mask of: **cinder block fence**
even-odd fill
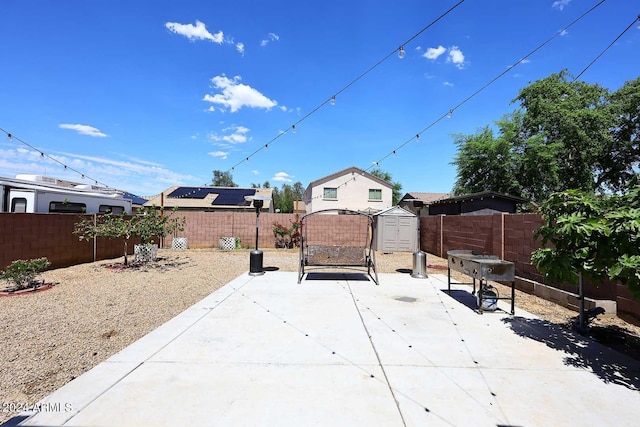
[[[496,214],[492,215],[446,216],[420,217],[420,240],[421,250],[445,258],[448,250],[467,249],[496,255],[515,264],[518,288],[527,291],[533,283],[541,283],[574,293],[578,290],[567,284],[548,284],[530,262],[530,253],[540,246],[533,236],[535,231],[543,222],[538,214]],[[94,242],[80,241],[73,233],[75,223],[80,220],[76,214],[34,214],[0,213],[0,270],[16,259],[28,259],[46,256],[55,268],[99,260],[120,257],[123,253],[123,240],[98,239]],[[255,247],[256,217],[254,213],[242,212],[179,212],[186,220],[186,228],[178,237],[186,237],[190,248],[218,248],[220,237],[235,237],[240,239],[242,247]],[[339,214],[316,224],[308,237],[313,240],[342,245],[361,245],[362,236],[354,228],[360,228],[353,216]],[[640,324],[640,302],[634,300],[624,285],[606,282],[586,285],[586,297],[616,301],[618,315]],[[276,245],[272,227],[275,222],[288,227],[299,218],[293,214],[278,214],[262,213],[259,218],[259,248],[272,248]],[[167,236],[161,244],[165,247],[171,247],[172,236]],[[137,239],[131,239],[128,250],[131,254]]]

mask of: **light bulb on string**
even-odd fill
[[[396,153],[395,149],[392,153],[392,154],[395,158],[396,155]]]
[[[416,134],[416,141],[418,141],[419,143],[420,139],[420,135],[418,134]]]
[[[10,143],[12,140],[12,135],[13,134],[9,133],[7,135],[7,139]]]
[[[336,97],[334,96],[332,96],[330,102],[332,106],[335,105],[336,101]]]
[[[46,157],[45,156],[43,152],[40,152],[40,157],[42,158]]]
[[[295,133],[296,133],[296,126],[294,125],[292,125],[292,132]]]
[[[453,109],[449,110],[449,111],[446,116],[447,118],[451,118],[453,113]]]
[[[269,147],[267,146],[270,144],[265,144],[264,148],[266,149],[264,150],[268,150]]]
[[[399,59],[403,59],[405,56],[405,51],[403,46],[401,45],[398,50],[398,55]]]

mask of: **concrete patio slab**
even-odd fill
[[[209,425],[214,426],[350,426],[373,425],[396,426],[459,426],[636,425],[640,415],[640,363],[517,308],[515,317],[507,313],[509,303],[500,302],[501,310],[479,314],[474,310],[470,285],[454,284],[449,294],[444,275],[434,275],[426,279],[412,279],[409,274],[380,274],[380,287],[358,274],[310,274],[298,285],[296,273],[275,271],[261,276],[242,275],[136,342],[42,400],[40,412],[26,413],[9,422],[14,425],[37,426]]]

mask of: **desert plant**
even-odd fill
[[[35,282],[35,276],[51,265],[46,257],[27,260],[17,260],[12,262],[4,271],[0,271],[0,279],[15,283],[15,290],[25,289]]]

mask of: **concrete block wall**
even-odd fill
[[[576,285],[566,284],[550,284],[530,262],[531,253],[541,245],[534,237],[535,232],[542,224],[542,217],[537,214],[496,214],[480,216],[444,216],[444,215],[420,217],[421,250],[445,258],[448,250],[461,249],[473,250],[496,255],[515,264],[516,275],[524,279],[517,281],[517,287],[524,291],[530,291],[527,282],[535,282],[546,287],[552,287],[567,293],[576,294],[578,290]],[[585,295],[592,300],[616,300],[618,314],[640,324],[640,301],[634,300],[626,287],[606,280],[596,283],[584,280]]]
[[[18,259],[31,259],[45,257],[51,262],[53,268],[94,261],[93,243],[85,241],[80,242],[77,236],[73,234],[75,223],[79,220],[76,214],[40,214],[0,213],[0,228],[2,232],[0,242],[0,269],[3,269],[12,262]],[[96,247],[96,259],[108,259],[120,256],[124,252],[122,240],[98,239]],[[131,246],[130,251],[134,251]]]
[[[360,246],[364,247],[369,241],[370,237],[367,217],[360,215],[341,215],[317,214],[306,218],[303,227],[303,236],[306,236],[309,245],[351,246]]]
[[[544,279],[530,263],[530,253],[540,245],[533,237],[535,231],[542,223],[540,216],[535,214],[497,214],[481,216],[432,216],[420,218],[420,240],[421,250],[443,257],[451,249],[469,249],[493,254],[515,263],[517,276],[541,283],[546,283]],[[95,247],[95,259],[93,242],[80,241],[73,231],[79,215],[71,214],[34,214],[0,213],[0,270],[15,260],[47,257],[54,268],[97,260],[116,258],[123,255],[124,247],[122,239],[97,239]],[[185,230],[180,236],[188,239],[190,248],[219,248],[219,237],[240,237],[243,247],[255,247],[256,213],[238,212],[179,212],[179,216],[185,216],[187,220]],[[366,239],[366,217],[346,215],[315,215],[307,230],[309,241],[319,245],[332,245],[361,246]],[[596,285],[585,282],[586,295],[592,299],[614,299],[618,305],[618,314],[640,321],[640,302],[633,299],[626,286],[604,281]],[[260,217],[259,248],[272,248],[276,246],[272,228],[274,221],[288,226],[299,217],[293,214],[278,214],[262,213]],[[578,290],[566,284],[556,285],[546,284],[574,294]],[[130,255],[138,239],[132,238],[127,246]],[[164,240],[164,247],[171,247],[171,235]]]

